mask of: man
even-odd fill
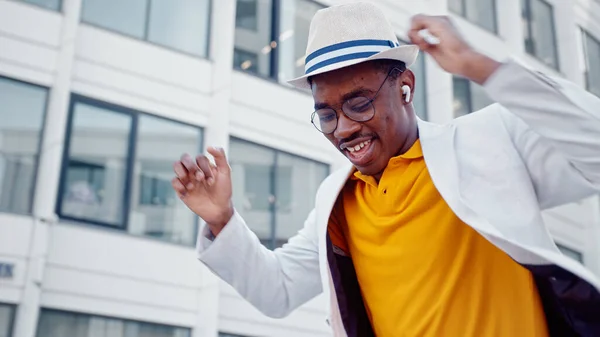
[[[501,64],[473,50],[445,17],[414,16],[409,35],[415,46],[398,46],[394,33],[381,11],[369,4],[356,3],[320,10],[312,20],[306,59],[306,75],[292,81],[293,86],[311,88],[315,104],[313,123],[353,164],[325,179],[303,229],[282,248],[271,252],[262,246],[232,206],[230,170],[223,151],[210,147],[216,166],[203,155],[193,161],[187,154],[176,164],[173,186],[187,206],[205,221],[198,243],[199,259],[261,311],[272,317],[283,317],[322,291],[330,301],[330,323],[335,336],[600,336],[600,281],[585,268],[559,253],[542,221],[540,210],[569,202],[597,193],[600,187],[600,100],[567,82],[532,72],[511,61]],[[490,97],[499,103],[443,126],[417,120],[410,100],[416,79],[408,68],[414,61],[419,48],[427,53],[445,70],[483,85]],[[418,32],[426,29],[440,40],[440,44],[429,45]]]

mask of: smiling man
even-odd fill
[[[229,165],[222,150],[210,148],[215,164],[202,154],[194,160],[187,154],[174,165],[173,187],[188,207],[205,221],[198,242],[198,258],[260,310],[271,317],[282,317],[323,291],[329,302],[329,321],[335,336],[536,336],[600,336],[600,283],[592,273],[559,252],[542,221],[540,211],[600,192],[600,99],[569,83],[533,72],[510,60],[501,64],[469,47],[446,17],[414,16],[409,34],[414,45],[400,47],[383,13],[371,4],[357,3],[323,9],[316,14],[310,28],[305,75],[290,82],[297,87],[312,89],[315,106],[311,122],[350,162],[348,167],[332,174],[323,183],[303,229],[279,250],[268,251],[248,228],[231,202],[232,189]],[[416,117],[411,100],[417,79],[410,69],[419,49],[429,54],[445,71],[480,83],[497,104],[443,125],[422,122]],[[426,29],[440,40],[439,44],[429,45],[419,33]]]

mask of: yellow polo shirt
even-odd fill
[[[420,142],[418,140],[407,153],[390,160],[378,184],[374,178],[356,172],[343,189],[341,201],[335,209],[329,225],[329,233],[334,244],[351,256],[368,314],[377,337],[414,337],[548,337],[548,331],[540,298],[531,273],[460,220],[443,200],[433,184],[423,158]]]

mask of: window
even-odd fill
[[[100,337],[191,337],[191,330],[188,328],[177,327],[159,324],[142,322],[113,318],[109,318],[85,314],[42,309],[39,320],[37,331],[37,337],[64,337],[68,336],[77,337],[89,336]]]
[[[557,244],[557,246],[562,253],[566,256],[575,260],[581,263],[583,263],[583,257],[582,253],[564,246],[560,244]]]
[[[600,97],[600,40],[596,39],[591,35],[583,30],[583,34],[584,50],[585,58],[586,80],[586,86],[589,91],[596,95]]]
[[[252,72],[258,75],[284,81],[300,76],[304,74],[304,60],[310,23],[316,11],[324,7],[310,0],[237,0],[234,67],[246,71]]]
[[[484,28],[492,32],[497,32],[496,7],[496,0],[449,0],[449,6],[451,11]]]
[[[0,337],[12,337],[12,330],[15,314],[15,306],[13,305],[4,304],[0,303]]]
[[[172,175],[172,163],[183,153],[195,154],[201,150],[202,132],[199,128],[139,113],[128,109],[75,96],[72,103],[57,212],[63,218],[128,230],[131,234],[149,236],[183,245],[193,245],[195,241],[196,219],[178,199],[170,186]]]
[[[483,88],[477,84],[466,79],[458,77],[453,77],[453,89],[454,103],[453,101],[454,116],[459,117],[484,108],[485,107],[494,103],[487,95]]]
[[[130,0],[126,1],[116,0],[83,0],[82,11],[82,21],[87,23],[118,32],[190,54],[203,57],[207,56],[209,21],[209,14],[210,0]]]
[[[61,0],[16,0],[23,2],[32,4],[47,9],[56,11],[60,11],[61,7]]]
[[[282,245],[299,230],[303,227],[304,222],[310,211],[314,207],[315,195],[319,185],[328,174],[330,168],[324,164],[237,139],[232,139],[230,143],[230,161],[232,169],[233,191],[233,202],[237,209],[260,239],[263,244],[270,248],[276,248]]]
[[[547,65],[555,69],[559,69],[556,41],[554,20],[553,7],[549,4],[542,0],[521,0],[524,30],[525,34],[525,47],[527,52],[534,56]]]
[[[245,337],[247,336],[237,334],[233,334],[229,333],[219,332],[218,337]]]
[[[44,88],[5,78],[0,77],[0,212],[7,212],[19,214],[27,214],[31,212],[33,193],[40,146],[41,135],[47,100],[48,90]]]

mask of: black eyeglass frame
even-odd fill
[[[327,108],[316,109],[311,115],[311,124],[320,132],[324,134],[332,134],[337,128],[339,122],[338,113],[338,109],[331,107],[325,107]],[[360,120],[353,118],[344,110],[344,106],[351,100],[346,100],[341,106],[341,110],[344,115],[351,120],[361,123],[367,122],[371,120],[375,116],[376,112],[375,107],[373,103],[376,99],[381,90],[391,74],[396,70],[402,73],[405,71],[397,67],[393,67],[388,73],[380,86],[372,98],[362,97],[368,100],[364,104],[370,104],[372,110],[372,114],[368,119]],[[331,132],[323,132],[316,124],[314,120],[317,115],[317,112],[321,110],[327,110],[327,109],[331,110],[335,112],[336,120],[336,125]],[[361,98],[361,96],[357,96],[350,99]]]

